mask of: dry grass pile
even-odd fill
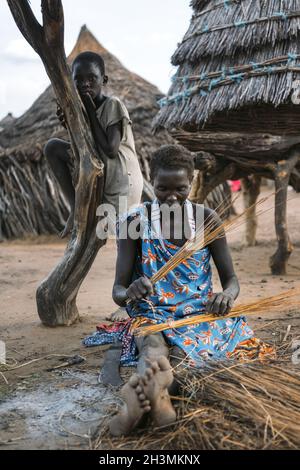
[[[300,337],[290,335],[288,340],[281,341],[277,348],[277,360],[271,359],[263,363],[256,360],[243,363],[230,362],[224,363],[209,363],[204,369],[190,369],[179,363],[173,370],[182,387],[182,392],[175,403],[178,415],[178,423],[170,428],[154,429],[151,425],[137,430],[133,435],[120,439],[110,439],[106,424],[102,422],[93,444],[95,449],[166,449],[170,450],[207,449],[299,449],[300,442],[300,366],[292,363],[292,342]]]

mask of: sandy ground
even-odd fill
[[[102,348],[84,348],[81,344],[82,338],[95,330],[96,324],[117,307],[111,298],[116,252],[113,239],[100,252],[89,274],[83,284],[78,297],[78,305],[82,321],[70,327],[48,328],[41,325],[36,311],[35,298],[36,287],[62,257],[66,243],[51,237],[5,243],[0,244],[0,260],[1,264],[0,279],[0,339],[6,343],[7,361],[9,366],[19,366],[30,361],[37,360],[12,371],[3,371],[0,375],[0,445],[2,449],[21,449],[90,448],[92,435],[101,420],[115,410],[119,401],[116,391],[104,387],[97,381],[103,355]],[[228,236],[236,271],[241,285],[240,301],[248,301],[276,294],[290,288],[300,286],[300,195],[289,191],[288,218],[289,232],[295,249],[289,260],[287,276],[271,276],[268,265],[269,256],[277,249],[272,209],[260,218],[257,236],[257,247],[243,247],[243,228]],[[250,324],[257,330],[259,335],[279,345],[289,325],[291,325],[291,334],[299,332],[300,311],[295,310],[278,313],[271,313],[263,318],[249,317]],[[59,364],[61,357],[79,354],[87,358],[83,364],[50,372],[46,370]],[[272,197],[264,207],[273,205]],[[219,288],[215,272],[215,289]],[[237,202],[238,211],[241,205]]]

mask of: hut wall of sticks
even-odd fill
[[[192,0],[193,15],[188,30],[172,58],[172,64],[177,67],[168,95],[160,101],[161,109],[154,122],[155,130],[165,128],[181,143],[198,154],[199,181],[195,189],[195,198],[200,203],[215,186],[226,180],[243,178],[247,204],[253,204],[258,196],[261,176],[273,179],[276,187],[275,200],[276,209],[275,222],[278,245],[277,251],[270,259],[270,267],[274,274],[285,274],[287,260],[293,248],[287,233],[286,218],[287,190],[289,183],[296,191],[300,191],[300,134],[299,130],[300,116],[300,50],[298,45],[300,32],[300,0]],[[255,213],[247,226],[251,232],[248,237],[249,244],[255,243]]]

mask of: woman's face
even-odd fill
[[[161,168],[158,171],[154,179],[153,184],[154,188],[154,192],[160,204],[166,204],[170,206],[177,205],[182,205],[188,197],[191,187],[191,182],[189,179],[188,174],[186,169],[182,168],[174,169],[176,168],[169,169],[165,169]]]

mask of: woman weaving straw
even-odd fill
[[[217,227],[222,223],[214,211],[192,203],[188,199],[194,171],[194,163],[191,154],[183,147],[176,145],[168,145],[160,148],[153,156],[151,163],[151,176],[156,197],[154,203],[145,203],[128,214],[119,227],[119,241],[115,280],[113,290],[113,299],[120,306],[126,305],[130,319],[122,329],[116,332],[123,342],[123,365],[132,364],[137,347],[138,354],[137,371],[123,387],[122,394],[125,403],[122,409],[110,422],[110,431],[115,436],[129,434],[138,424],[144,415],[150,413],[155,425],[161,426],[170,424],[176,420],[176,414],[170,399],[169,390],[173,383],[173,375],[169,360],[169,348],[178,347],[184,352],[186,362],[195,367],[202,366],[207,359],[225,359],[255,353],[261,355],[271,350],[253,336],[253,332],[243,317],[230,318],[181,327],[142,337],[135,337],[131,334],[133,325],[141,324],[162,323],[201,313],[210,312],[217,316],[229,313],[239,293],[239,286],[224,233],[201,249],[193,254],[153,285],[149,279],[178,252],[188,239],[194,238],[197,215],[204,216],[204,235],[206,225]],[[212,294],[210,261],[212,256],[224,291]],[[162,207],[171,208],[170,217],[164,220]],[[139,238],[132,235],[133,227],[142,234]]]

